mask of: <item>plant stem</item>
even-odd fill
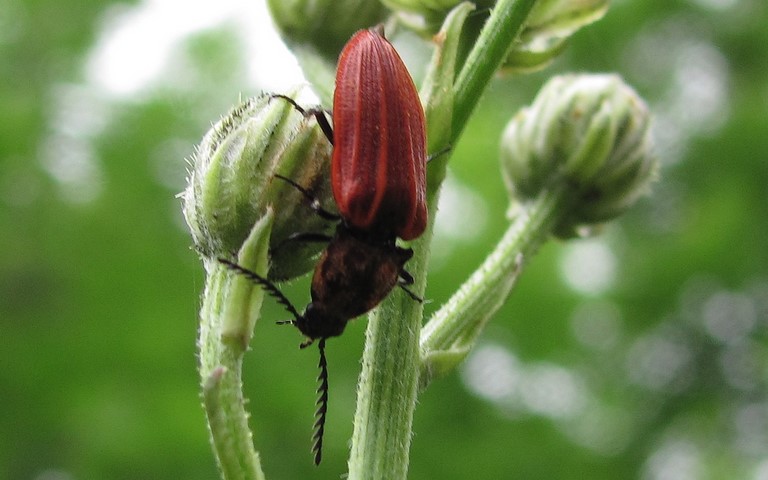
[[[259,316],[264,293],[262,289],[244,277],[231,272],[214,258],[203,258],[207,276],[200,316],[200,333],[198,343],[203,400],[214,451],[224,480],[261,480],[265,478],[261,468],[258,454],[254,448],[242,391],[242,364],[243,356],[250,342],[255,323]],[[273,215],[270,211],[255,224],[238,255],[237,263],[258,272],[266,272],[268,247]]]
[[[213,447],[224,479],[264,479],[258,455],[254,449],[248,423],[248,415],[244,407],[245,403],[242,392],[241,366],[244,349],[240,341],[225,341],[221,335],[224,318],[224,292],[226,288],[228,272],[221,266],[216,265],[208,274],[201,313],[201,320],[199,344],[200,352],[200,371],[203,393],[203,400],[207,416]]]
[[[421,305],[403,293],[395,292],[370,316],[363,356],[349,466],[349,479],[405,479],[407,474],[412,423],[419,377],[418,333],[421,321]]]
[[[425,362],[421,383],[422,389],[433,378],[450,370],[466,356],[476,337],[488,321],[508,298],[524,263],[550,236],[554,228],[568,212],[568,184],[558,183],[552,188],[543,190],[540,196],[522,208],[494,250],[481,265],[453,296],[430,320],[422,329],[420,344],[421,352]]]
[[[457,77],[454,88],[455,96],[452,131],[454,140],[458,138],[463,130],[481,95],[505,58],[509,48],[522,30],[528,15],[538,0],[499,0],[494,7],[490,16],[483,28],[477,41]]]
[[[358,389],[358,398],[349,464],[349,479],[406,479],[408,468],[413,416],[418,392],[420,369],[419,338],[422,316],[422,305],[401,292],[394,292],[370,315]],[[455,111],[459,109],[459,118],[454,117],[450,144],[455,144],[470,114],[521,28],[535,0],[500,0],[496,5],[453,89],[457,97]],[[413,245],[415,253],[408,266],[416,280],[412,290],[418,295],[423,295],[434,218],[439,195],[439,184],[430,184],[428,193],[430,222],[426,231]]]

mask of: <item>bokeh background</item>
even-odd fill
[[[427,295],[433,312],[480,262],[504,230],[507,199],[497,168],[498,138],[508,118],[555,72],[617,71],[647,99],[655,113],[661,177],[652,194],[596,238],[546,245],[531,263],[508,304],[501,310],[464,366],[423,393],[416,411],[410,473],[412,479],[768,479],[768,214],[768,5],[762,0],[616,0],[605,19],[577,34],[565,54],[542,73],[495,80],[455,151],[439,217]],[[184,188],[185,160],[210,124],[241,98],[264,90],[283,91],[302,81],[299,70],[275,35],[260,0],[181,1],[3,0],[0,10],[0,479],[217,479],[199,398],[195,356],[196,314],[204,278],[174,196]],[[309,453],[316,373],[315,353],[298,351],[298,332],[271,324],[286,314],[269,300],[244,367],[255,438],[268,479],[339,478],[345,470],[365,320],[354,322],[343,337],[329,343],[331,398],[324,464],[315,469]],[[408,36],[395,39],[418,80],[429,47]],[[306,278],[285,289],[299,306],[308,299]]]

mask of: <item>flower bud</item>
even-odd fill
[[[197,249],[203,257],[229,256],[239,251],[255,223],[272,207],[275,213],[270,242],[273,247],[281,244],[289,235],[299,232],[329,232],[329,226],[309,206],[302,194],[289,184],[274,177],[277,172],[310,190],[323,205],[332,205],[329,181],[330,144],[314,120],[305,117],[285,100],[264,95],[244,102],[230,111],[205,136],[192,157],[187,189],[183,193],[183,211]],[[278,248],[273,252],[271,278],[289,278],[311,270],[313,263],[311,256],[321,249],[322,245],[291,245],[287,248]]]
[[[388,13],[379,1],[360,0],[268,0],[268,7],[274,22],[289,46],[310,45],[329,62],[335,65],[339,53],[352,34],[358,30],[372,26],[385,20]]]
[[[495,4],[495,0],[476,0],[470,3],[465,0],[379,0],[391,10],[399,23],[427,39],[436,34],[441,28],[447,16],[453,9],[462,4],[470,6],[477,12],[487,12]],[[479,31],[479,27],[485,20],[486,16],[479,15],[475,18],[478,22],[472,30],[475,36]]]
[[[609,6],[608,0],[540,0],[532,10],[518,40],[508,53],[507,58],[502,66],[502,70],[508,73],[525,72],[535,71],[545,67],[563,50],[568,39],[581,28],[602,18]]]
[[[387,5],[391,10],[400,10],[421,13],[427,13],[439,11],[442,12],[447,12],[465,0],[381,0],[383,4]],[[487,1],[486,0],[485,4],[492,3]]]
[[[502,137],[501,158],[504,179],[513,198],[525,202],[558,185],[567,188],[570,199],[570,213],[557,229],[557,236],[570,236],[585,226],[593,226],[617,216],[633,204],[647,189],[656,172],[657,162],[652,154],[648,108],[640,97],[616,75],[566,75],[551,79],[541,90],[531,106],[518,113],[508,124]]]

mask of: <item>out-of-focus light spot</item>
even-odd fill
[[[44,142],[42,153],[42,165],[45,169],[57,183],[63,198],[72,203],[80,204],[89,203],[98,197],[102,190],[102,173],[95,160],[93,149],[86,143],[66,136],[54,134]]]
[[[33,479],[36,480],[74,480],[75,477],[70,473],[62,470],[48,469],[50,470],[45,470],[37,474]]]
[[[487,210],[484,200],[473,191],[456,180],[452,175],[448,175],[442,187],[439,207],[435,222],[435,229],[441,234],[454,240],[471,241],[481,234],[486,224]]]
[[[571,418],[583,411],[590,396],[582,379],[572,371],[556,365],[544,363],[525,365],[503,346],[485,344],[475,348],[463,366],[461,372],[461,378],[468,389],[477,396],[489,400],[505,413],[528,413],[560,420]]]
[[[702,458],[702,454],[697,446],[687,440],[672,440],[661,445],[650,457],[644,465],[643,480],[696,480],[703,478],[704,468]]]
[[[749,285],[745,288],[745,292],[751,297],[755,305],[759,328],[768,328],[768,278],[759,277],[750,281]]]
[[[624,410],[601,405],[596,402],[591,402],[584,410],[564,423],[563,431],[578,444],[603,455],[617,455],[623,452],[632,438],[633,418],[632,414]]]
[[[586,294],[596,295],[602,293],[611,288],[615,280],[616,270],[616,259],[611,249],[602,239],[590,239],[575,242],[568,246],[561,261],[561,272],[565,282],[574,290]]]
[[[462,380],[469,390],[480,397],[496,402],[507,400],[517,391],[522,374],[519,362],[506,348],[496,345],[481,345],[474,350],[463,366],[461,373]]]
[[[49,116],[52,128],[57,133],[73,138],[81,138],[92,137],[100,134],[108,124],[112,109],[106,99],[86,86],[70,84],[58,84],[53,86],[51,103],[52,109]]]
[[[176,139],[170,139],[156,146],[149,156],[150,166],[155,178],[158,182],[172,191],[180,192],[186,187],[186,177],[188,168],[188,164],[185,158],[189,158],[192,154],[193,150],[187,141]]]
[[[687,151],[687,139],[684,130],[677,120],[663,112],[659,112],[654,115],[651,129],[657,151],[661,153],[660,158],[663,163],[668,164],[673,164],[677,163],[683,159]]]
[[[564,368],[549,364],[539,364],[528,369],[525,374],[520,386],[520,392],[524,406],[533,413],[556,418],[570,417],[583,410],[586,402],[586,393],[581,379],[574,373]]]
[[[20,38],[26,27],[22,1],[4,0],[3,6],[0,9],[0,47],[5,44],[10,44]]]
[[[734,414],[733,423],[736,434],[736,443],[739,449],[747,454],[761,456],[766,454],[766,445],[768,445],[768,404],[764,403],[753,403],[738,408]]]
[[[709,28],[704,28],[687,17],[674,17],[651,27],[636,38],[629,46],[624,57],[633,81],[656,89],[660,83],[665,81],[668,89],[651,102],[654,115],[654,137],[662,160],[669,165],[684,159],[692,136],[710,133],[721,127],[727,120],[730,107],[729,87],[731,70],[723,53],[709,41]]]
[[[626,362],[628,377],[632,382],[652,390],[661,391],[677,391],[685,387],[690,381],[690,373],[693,355],[688,346],[668,332],[655,332],[637,339],[628,351]]]
[[[599,350],[606,351],[616,347],[621,337],[622,315],[617,305],[606,301],[585,302],[574,311],[571,319],[572,330],[576,339],[585,346]]]
[[[739,3],[739,0],[689,0],[693,3],[708,9],[721,11],[729,9],[735,6]]]
[[[69,85],[56,85],[53,90],[50,115],[49,113],[51,131],[41,144],[40,163],[57,183],[63,198],[72,203],[89,203],[98,197],[103,188],[103,174],[92,144],[93,138],[99,134],[105,126],[109,111],[103,98],[81,86]]]
[[[733,343],[743,341],[757,324],[757,312],[755,304],[749,296],[742,294],[721,291],[711,296],[703,305],[702,318],[704,328],[710,336],[724,343]]]
[[[768,480],[768,458],[758,464],[755,468],[754,473],[751,480]]]
[[[483,233],[487,222],[487,206],[483,198],[467,187],[462,184],[449,174],[443,184],[437,213],[435,221],[435,240],[432,245],[431,256],[431,268],[437,271],[450,260],[456,249],[471,242]]]
[[[726,122],[728,114],[728,86],[730,69],[723,53],[709,42],[700,41],[682,45],[674,66],[674,83],[670,99],[675,102],[669,105],[671,115],[690,130],[708,132],[718,129]]]
[[[114,96],[124,96],[135,95],[163,75],[172,57],[183,40],[195,33],[227,24],[237,31],[247,50],[245,57],[250,61],[248,68],[251,78],[259,82],[265,89],[283,89],[287,86],[302,82],[302,76],[295,59],[282,43],[270,22],[264,2],[242,2],[235,0],[221,0],[214,2],[199,0],[145,0],[135,7],[113,7],[106,15],[100,38],[88,59],[86,71],[90,82]]]
[[[680,316],[689,324],[693,324],[700,325],[702,315],[701,311],[703,305],[711,295],[722,289],[721,282],[714,276],[707,274],[696,273],[689,277],[685,282],[680,290],[678,298],[679,307],[678,308]]]
[[[689,201],[686,186],[681,182],[668,178],[654,186],[653,193],[654,202],[649,202],[644,212],[645,219],[644,223],[653,230],[660,234],[671,235],[682,231],[688,227],[690,219],[686,212]],[[656,128],[663,129],[658,124]]]
[[[759,347],[753,345],[754,342],[745,341],[729,347],[720,352],[718,360],[724,381],[734,388],[745,391],[752,391],[759,387],[762,383],[761,366],[759,360],[762,354]]]

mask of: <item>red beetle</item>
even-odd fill
[[[393,47],[384,37],[381,29],[360,30],[350,40],[341,53],[338,64],[333,105],[334,145],[331,173],[333,193],[342,218],[355,228],[383,235],[394,235],[405,240],[415,239],[423,233],[427,222],[426,189],[426,139],[424,114],[416,88],[403,62]]]
[[[287,323],[295,325],[307,338],[302,349],[317,339],[320,351],[320,382],[313,448],[316,464],[320,463],[328,393],[328,378],[324,347],[327,338],[341,335],[348,321],[373,309],[399,284],[416,301],[422,301],[405,287],[413,282],[413,278],[403,267],[414,251],[396,246],[396,237],[411,241],[422,234],[427,224],[426,191],[426,145],[424,113],[414,84],[405,66],[392,45],[384,38],[382,29],[357,31],[344,48],[339,59],[333,107],[334,130],[329,124],[322,110],[304,110],[287,96],[275,95],[288,101],[306,115],[314,115],[323,130],[334,145],[331,170],[333,194],[340,212],[337,216],[319,207],[310,192],[286,177],[276,175],[301,191],[324,218],[340,219],[333,238],[313,233],[293,235],[289,240],[330,241],[315,269],[311,286],[311,301],[301,315],[273,283],[255,273],[225,259],[219,261],[260,285],[283,305],[294,318]]]

